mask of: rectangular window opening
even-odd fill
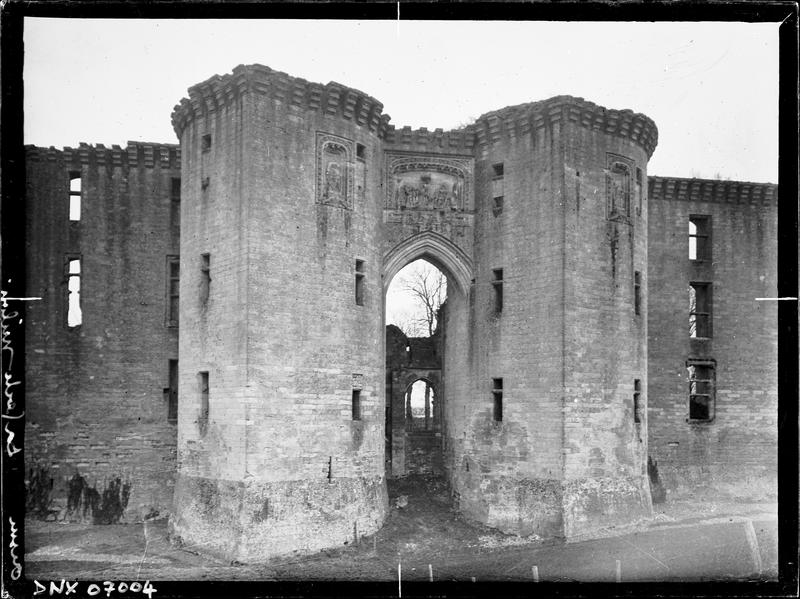
[[[641,423],[640,401],[641,393],[641,383],[640,379],[634,379],[634,392],[633,396],[634,418],[634,423]]]
[[[77,256],[68,256],[66,264],[67,294],[67,326],[71,328],[82,325],[81,288],[81,258]]]
[[[504,199],[504,165],[500,163],[492,166],[493,171],[492,188],[492,195],[493,201],[492,210],[495,217],[500,215],[503,211]]]
[[[180,225],[180,212],[181,190],[181,178],[171,178],[170,201],[170,226],[173,236],[177,237],[179,235]]]
[[[210,253],[203,253],[201,256],[201,276],[200,299],[203,305],[207,304],[210,296],[210,285],[211,281],[210,272]]]
[[[355,301],[356,305],[363,306],[364,302],[365,276],[366,275],[365,268],[365,261],[356,259],[355,262]]]
[[[503,309],[503,269],[493,269],[493,279],[492,283],[494,291],[494,312],[499,315]]]
[[[166,275],[167,280],[166,313],[166,326],[171,327],[177,327],[179,322],[179,296],[180,274],[179,256],[175,255],[167,256]]]
[[[362,144],[356,144],[356,156],[358,160],[364,161],[366,157],[366,146]]]
[[[638,203],[638,207],[637,211],[640,215],[642,211],[643,191],[643,172],[640,167],[636,167],[636,182]]]
[[[212,142],[212,138],[211,134],[203,134],[201,142],[201,146],[202,152],[208,152],[211,150]]]
[[[169,422],[173,423],[177,422],[178,412],[178,359],[169,359],[168,364],[168,386],[167,390],[168,396],[167,398],[168,412],[167,418]]]
[[[69,174],[70,179],[69,198],[69,221],[80,221],[81,216],[82,182],[81,173],[78,171],[71,171]]]
[[[710,228],[710,216],[703,216],[695,215],[690,217],[689,222],[689,259],[695,261],[706,261],[711,259]]]
[[[497,196],[493,198],[493,214],[495,217],[500,215],[503,211],[504,203],[504,196],[500,195],[502,196]]]
[[[705,363],[690,363],[687,366],[689,377],[689,421],[709,422],[714,419],[715,405],[715,369],[713,364]]]
[[[503,419],[503,378],[493,378],[492,381],[493,387],[492,391],[493,397],[493,420],[500,423]]]
[[[361,420],[361,389],[352,389],[352,420]]]
[[[689,327],[690,337],[695,338],[709,338],[712,336],[711,287],[711,283],[699,283],[695,282],[689,284]]]
[[[209,395],[209,375],[208,371],[202,371],[198,373],[198,379],[200,398],[200,402],[198,420],[198,425],[199,431],[203,436],[207,429],[210,414]]]
[[[641,274],[639,271],[635,271],[634,276],[634,303],[635,315],[640,315],[641,307]]]

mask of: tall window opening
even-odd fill
[[[643,196],[643,172],[640,167],[636,167],[636,188],[638,204],[637,211],[638,214],[641,214],[642,210]]]
[[[636,423],[641,423],[640,401],[641,393],[641,383],[640,379],[634,379],[633,409],[634,421]]]
[[[172,236],[176,239],[179,238],[180,226],[181,189],[181,178],[171,178],[170,201],[170,227]]]
[[[210,270],[210,253],[203,253],[201,256],[201,274],[200,297],[201,302],[204,306],[207,304],[210,294],[210,285],[211,281]]]
[[[352,420],[361,420],[361,389],[352,389]]]
[[[200,434],[204,435],[207,429],[210,414],[209,395],[210,391],[209,384],[209,375],[208,371],[202,371],[198,373],[198,380],[200,400],[200,408],[198,418],[198,426]]]
[[[503,378],[493,378],[492,381],[493,409],[493,420],[500,423],[503,419]]]
[[[499,315],[503,309],[503,268],[499,269],[493,269],[493,279],[492,283],[494,292],[494,312]]]
[[[635,271],[634,276],[634,307],[635,315],[640,315],[641,305],[641,274],[639,271]]]
[[[167,256],[166,275],[167,280],[166,301],[166,326],[171,327],[177,327],[179,322],[179,289],[180,277],[179,256],[175,255]]]
[[[493,164],[492,192],[493,204],[493,212],[494,216],[498,216],[503,212],[504,196],[504,163]]]
[[[81,217],[82,183],[81,173],[78,171],[71,171],[69,174],[69,221],[80,221]]]
[[[365,274],[366,276],[365,264],[364,260],[355,259],[355,301],[356,305],[363,306],[364,302]]]
[[[174,423],[177,422],[178,412],[178,359],[170,359],[168,362],[168,388],[166,389],[167,395],[167,416],[168,422]]]
[[[712,336],[712,320],[711,283],[704,283],[694,282],[689,284],[689,327],[690,337],[695,338],[708,338]]]
[[[691,215],[689,221],[689,259],[695,261],[707,261],[711,259],[711,242],[710,238],[711,230],[711,225],[710,216],[702,215]]]
[[[81,256],[67,255],[65,264],[67,288],[67,300],[66,304],[67,326],[71,328],[76,327],[82,324],[81,289]]]
[[[689,377],[689,421],[709,422],[714,419],[715,413],[715,366],[713,362],[701,361],[688,361],[687,366]]]
[[[211,134],[204,134],[201,139],[201,148],[203,153],[211,151],[212,142],[212,138]]]

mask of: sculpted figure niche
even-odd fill
[[[353,177],[351,161],[352,153],[352,141],[329,134],[317,133],[317,203],[348,209],[353,209],[352,191],[353,187]]]

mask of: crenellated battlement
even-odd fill
[[[658,139],[658,131],[654,122],[646,115],[628,110],[608,109],[578,97],[563,95],[540,101],[507,107],[484,114],[477,119],[476,123],[468,127],[476,136],[476,145],[485,145],[493,143],[504,137],[517,137],[560,122],[572,122],[604,133],[628,138],[642,146],[650,157],[655,149]]]
[[[172,114],[173,128],[179,137],[189,122],[215,112],[237,100],[244,94],[249,92],[268,95],[280,102],[307,110],[321,111],[325,114],[351,120],[375,133],[380,137],[384,136],[390,117],[382,113],[383,104],[361,91],[333,82],[323,85],[277,71],[263,65],[238,65],[230,74],[215,76],[188,89],[189,97],[183,99],[176,105]]]
[[[180,147],[175,144],[170,144],[128,141],[125,148],[113,144],[110,148],[102,144],[91,145],[81,142],[78,148],[66,147],[62,149],[58,149],[52,146],[47,148],[30,145],[25,146],[26,159],[32,161],[54,161],[61,160],[69,165],[77,168],[81,165],[95,164],[103,166],[108,166],[134,168],[139,167],[152,168],[156,166],[163,168],[180,169]]]
[[[653,199],[698,202],[724,202],[770,206],[777,203],[777,185],[769,183],[761,183],[707,179],[666,177],[650,176],[648,180],[648,198]]]

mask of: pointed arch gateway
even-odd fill
[[[384,254],[382,275],[383,279],[384,294],[395,275],[405,266],[413,260],[421,258],[427,260],[446,274],[454,282],[461,292],[467,294],[473,279],[473,267],[471,258],[460,248],[447,238],[430,230],[409,237],[396,245]]]

